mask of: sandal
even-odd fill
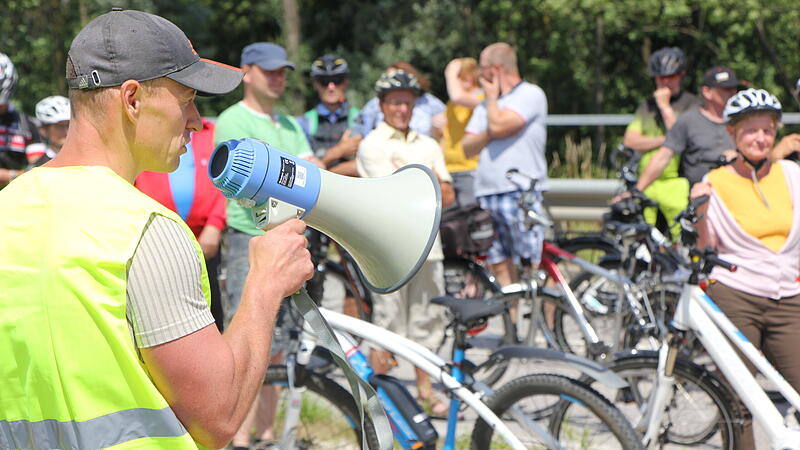
[[[417,400],[419,404],[427,415],[431,417],[435,417],[439,418],[446,417],[449,407],[445,402],[434,396],[433,398],[426,398],[418,397]]]

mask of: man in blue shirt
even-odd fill
[[[351,130],[360,110],[350,106],[346,99],[346,91],[349,85],[349,69],[345,59],[335,55],[327,54],[317,59],[312,63],[310,73],[313,86],[318,94],[320,101],[315,107],[297,118],[307,137],[313,151],[329,171],[343,175],[358,176],[354,159],[361,137],[356,135],[351,135]]]

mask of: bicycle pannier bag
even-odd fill
[[[476,256],[485,254],[491,246],[496,237],[493,221],[489,212],[475,204],[443,212],[440,229],[444,255],[449,258],[453,257]]]

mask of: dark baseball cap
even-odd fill
[[[266,70],[276,70],[283,67],[288,67],[294,71],[296,65],[287,59],[287,54],[284,48],[274,43],[262,42],[256,42],[245,47],[242,52],[241,59],[241,65],[257,65]]]
[[[215,95],[230,92],[238,86],[243,76],[240,69],[217,62],[200,58],[187,37],[175,24],[161,17],[145,12],[115,8],[111,11],[92,20],[80,31],[71,44],[68,57],[78,76],[67,79],[70,89],[91,89],[118,86],[128,80],[146,81],[162,77],[167,77],[187,87],[197,90],[199,95]]]
[[[729,88],[738,87],[741,83],[738,79],[734,71],[724,66],[716,66],[706,71],[703,78],[702,86],[717,87]]]

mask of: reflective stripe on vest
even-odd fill
[[[75,421],[65,422],[46,420],[35,422],[23,421],[0,421],[0,449],[26,449],[30,448],[45,449],[101,449],[144,437],[175,437],[183,435],[187,432],[169,407],[168,407],[160,410],[148,409],[133,409],[116,412],[82,422]]]

